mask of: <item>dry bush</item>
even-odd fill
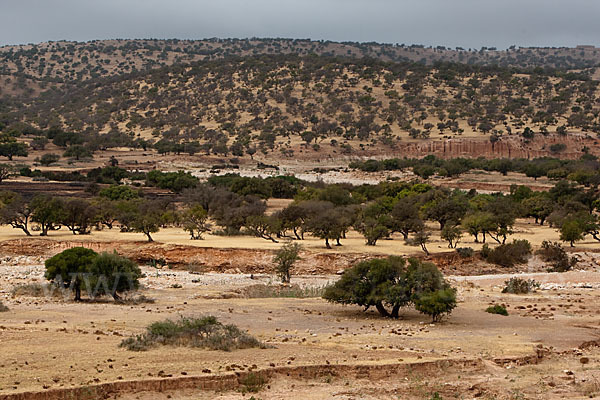
[[[11,294],[14,297],[45,297],[49,295],[54,298],[64,297],[62,295],[70,295],[71,291],[67,288],[61,288],[54,284],[50,283],[46,284],[34,283],[30,283],[26,284],[23,284],[13,287]]]
[[[577,263],[577,259],[574,257],[569,257],[565,250],[562,247],[560,243],[547,241],[543,241],[540,249],[535,253],[538,255],[546,262],[550,263],[553,267],[548,270],[551,272],[565,272],[574,268]]]
[[[241,289],[241,296],[247,298],[314,298],[321,297],[325,291],[326,287],[325,286],[313,287],[302,287],[296,284],[292,285],[281,285],[258,284],[250,286]]]
[[[505,282],[505,287],[502,291],[502,293],[522,294],[526,294],[531,292],[538,288],[539,288],[540,284],[533,279],[527,280],[517,277],[513,277],[506,281]]]
[[[177,321],[168,320],[156,322],[148,326],[145,333],[123,340],[119,346],[132,351],[144,351],[158,345],[166,345],[198,347],[214,350],[230,351],[235,349],[256,348],[267,348],[264,344],[252,336],[242,331],[234,325],[225,325],[221,323],[213,316],[208,316],[201,318],[182,318]]]

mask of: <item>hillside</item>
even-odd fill
[[[576,69],[600,66],[600,50],[591,46],[579,46],[575,48],[518,48],[514,46],[506,50],[497,50],[493,48],[471,49],[436,47],[427,47],[415,45],[319,41],[284,39],[217,39],[195,40],[147,40],[100,40],[88,42],[52,42],[25,45],[0,47],[0,78],[2,89],[0,95],[13,94],[36,94],[53,85],[60,85],[67,82],[114,76],[172,65],[203,60],[215,60],[230,56],[283,55],[287,54],[337,56],[360,58],[368,57],[384,61],[412,61],[431,65],[436,62],[455,62],[467,64],[494,65],[513,67],[538,67],[564,69]]]
[[[422,142],[445,138],[474,139],[493,143],[512,137],[527,143],[545,135],[596,135],[600,130],[599,82],[590,78],[589,72],[545,72],[447,63],[428,66],[417,63],[390,63],[369,59],[363,60],[317,56],[277,55],[226,59],[165,67],[152,71],[70,84],[50,90],[28,103],[7,106],[11,111],[5,115],[5,124],[25,122],[41,129],[57,127],[68,131],[119,135],[144,146],[155,143],[159,152],[201,152],[240,156],[260,152],[292,157],[301,147],[313,152],[332,151],[342,154],[350,154],[357,150],[374,149],[392,150],[406,142]],[[557,146],[549,150],[558,155],[567,148]]]

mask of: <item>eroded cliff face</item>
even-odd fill
[[[428,155],[433,155],[437,157],[446,159],[459,157],[472,158],[484,157],[489,159],[498,158],[520,158],[531,159],[541,157],[549,157],[565,159],[578,159],[586,151],[591,154],[600,155],[600,139],[584,134],[569,134],[565,136],[560,136],[555,134],[544,136],[537,134],[533,139],[528,140],[516,135],[501,137],[498,142],[492,143],[488,137],[478,138],[457,138],[435,139],[413,142],[401,142],[395,145],[395,149],[370,149],[360,154],[354,154],[347,159],[356,159],[356,156],[381,159],[390,158],[421,158]],[[550,147],[554,144],[562,144],[566,146],[563,151],[552,152]]]
[[[501,158],[524,158],[528,159],[548,156],[569,159],[578,159],[587,147],[587,151],[593,154],[600,153],[597,139],[581,135],[560,136],[556,135],[546,136],[537,135],[534,139],[530,140],[515,136],[502,137],[499,141],[493,143],[488,140],[462,139],[447,139],[440,141],[433,141],[407,144],[400,151],[408,155],[421,156],[432,154],[441,158],[470,157]],[[550,148],[554,144],[563,144],[567,147],[561,152],[552,152]]]

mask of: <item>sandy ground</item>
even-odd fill
[[[411,254],[422,254],[421,248],[406,245],[398,233],[390,239],[379,240],[376,246],[367,246],[363,237],[355,231],[350,231],[346,239],[341,240],[342,246],[333,246],[333,250],[325,250],[324,241],[307,235],[301,243],[305,249],[322,252],[337,253],[357,253],[398,255]],[[250,236],[241,236],[227,237],[208,234],[204,235],[204,240],[190,240],[189,235],[180,228],[165,228],[152,235],[155,241],[160,243],[217,248],[270,249],[278,249],[282,244]],[[67,230],[63,229],[49,233],[48,239],[59,240],[72,240],[80,242],[95,241],[118,241],[146,240],[142,233],[120,233],[118,229],[93,231],[91,235],[75,236]],[[509,242],[513,239],[528,239],[533,246],[540,246],[544,240],[559,241],[559,233],[551,228],[534,224],[532,220],[524,219],[517,221],[514,229],[515,233],[509,237]],[[440,239],[438,224],[429,224],[432,234],[427,247],[431,253],[436,253],[449,251],[447,243]],[[8,226],[0,226],[0,241],[12,239],[27,239],[22,231]],[[472,236],[464,234],[458,247],[471,247],[476,250],[481,249],[482,243],[475,243]],[[578,242],[576,246],[594,250],[600,249],[600,243],[589,236],[584,241]],[[286,201],[274,202],[274,207],[281,207]],[[497,243],[488,238],[488,243],[492,246]]]
[[[228,371],[277,366],[409,363],[445,359],[480,359],[489,361],[489,370],[465,371],[465,380],[456,379],[457,371],[449,371],[442,377],[411,377],[406,381],[375,382],[349,381],[343,377],[315,382],[276,379],[255,398],[282,399],[291,390],[312,399],[323,398],[349,399],[360,398],[425,398],[434,391],[449,392],[444,382],[454,382],[454,390],[468,395],[470,386],[486,381],[481,393],[500,393],[505,382],[526,393],[542,394],[532,382],[569,368],[575,370],[576,358],[547,360],[538,371],[532,366],[517,371],[506,371],[492,362],[495,358],[533,355],[539,345],[553,353],[569,351],[586,341],[598,339],[600,302],[600,274],[596,269],[535,277],[545,283],[537,293],[522,296],[502,294],[500,285],[504,277],[452,278],[459,287],[459,306],[446,322],[435,324],[413,310],[405,310],[399,320],[382,319],[371,311],[364,313],[360,309],[329,304],[318,298],[269,298],[265,299],[215,298],[215,294],[224,293],[258,282],[268,283],[274,278],[262,276],[255,280],[246,275],[195,274],[185,271],[155,270],[144,266],[143,294],[157,300],[154,304],[118,305],[110,301],[75,303],[69,300],[11,296],[12,287],[23,283],[43,282],[41,265],[17,265],[6,263],[0,266],[0,298],[11,310],[0,314],[0,394],[80,386],[98,383],[156,378],[162,376],[222,374]],[[241,350],[227,353],[209,350],[168,347],[134,354],[117,346],[123,338],[142,332],[149,323],[163,319],[213,314],[224,322],[236,324],[275,348]],[[244,398],[241,393],[165,393],[163,398]],[[317,287],[337,278],[333,276],[293,277],[296,284]],[[489,304],[505,303],[511,316],[505,317],[488,314],[483,311]],[[599,353],[591,349],[587,373],[599,380]],[[156,393],[123,396],[123,398],[158,398]],[[589,283],[582,288],[570,283],[576,281]],[[577,393],[578,388],[570,385],[571,394]],[[173,283],[180,283],[183,288],[173,288]],[[423,392],[418,392],[415,378]]]

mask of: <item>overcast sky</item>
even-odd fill
[[[392,43],[456,46],[478,48],[482,46],[505,48],[514,44],[518,46],[574,46],[578,44],[592,44],[600,47],[600,1],[596,0],[294,0],[99,0],[0,0],[0,45],[34,43],[52,40],[70,40],[85,41],[95,39],[124,38],[165,38],[198,39],[213,37],[227,38],[272,37],[323,39],[338,41],[372,41]]]

